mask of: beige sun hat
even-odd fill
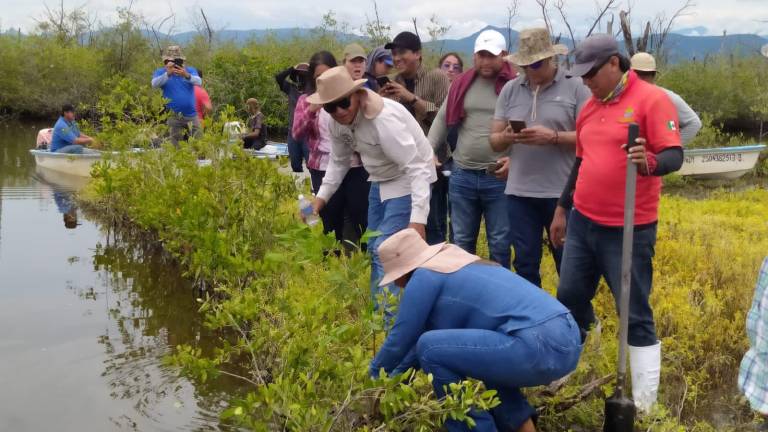
[[[186,60],[186,57],[182,53],[181,47],[177,45],[167,46],[163,55],[163,60],[170,60],[179,59]]]
[[[316,83],[317,92],[307,97],[307,102],[318,105],[325,104],[344,97],[362,88],[367,81],[366,79],[353,80],[347,69],[343,66],[337,66],[326,71],[317,78]]]
[[[432,246],[428,245],[414,229],[408,228],[396,233],[383,242],[378,248],[378,252],[384,271],[384,276],[379,285],[384,287],[418,268],[425,268],[442,273],[452,273],[473,262],[480,260],[479,256],[473,255],[454,245],[444,243],[440,243]]]
[[[564,55],[568,54],[568,48],[562,44],[553,45],[548,31],[544,28],[523,29],[519,34],[519,51],[506,57],[506,60],[518,66],[526,66],[547,58],[557,55]]]
[[[630,58],[631,65],[631,69],[638,71],[645,72],[655,72],[657,71],[655,58],[651,54],[644,52],[639,52],[634,55]]]

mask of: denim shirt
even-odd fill
[[[377,377],[382,367],[390,374],[396,367],[399,371],[410,365],[400,365],[414,348],[420,336],[427,331],[443,329],[481,329],[508,333],[535,326],[554,317],[568,313],[568,309],[547,293],[504,267],[475,263],[449,274],[440,273],[422,268],[416,270],[404,291],[395,322],[383,345],[371,363],[369,372],[371,376]]]

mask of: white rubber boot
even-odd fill
[[[641,347],[629,346],[629,351],[633,399],[638,410],[643,413],[649,413],[656,401],[660,380],[661,356],[661,341],[656,344],[651,346]]]

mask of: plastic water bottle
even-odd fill
[[[311,201],[308,201],[303,194],[298,196],[298,204],[300,213],[306,224],[310,226],[313,226],[319,222],[318,216],[314,214]]]

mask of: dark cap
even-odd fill
[[[61,112],[62,114],[66,112],[73,112],[75,111],[75,107],[72,104],[68,103],[64,103],[61,108]]]
[[[401,48],[406,49],[413,51],[421,51],[421,42],[419,36],[413,33],[405,31],[398,34],[391,43],[387,43],[384,48],[387,49]]]
[[[604,63],[612,56],[619,54],[619,44],[613,36],[606,34],[597,34],[588,37],[579,44],[574,52],[574,62],[571,68],[567,71],[566,75],[570,77],[580,77],[588,73],[593,67]]]

